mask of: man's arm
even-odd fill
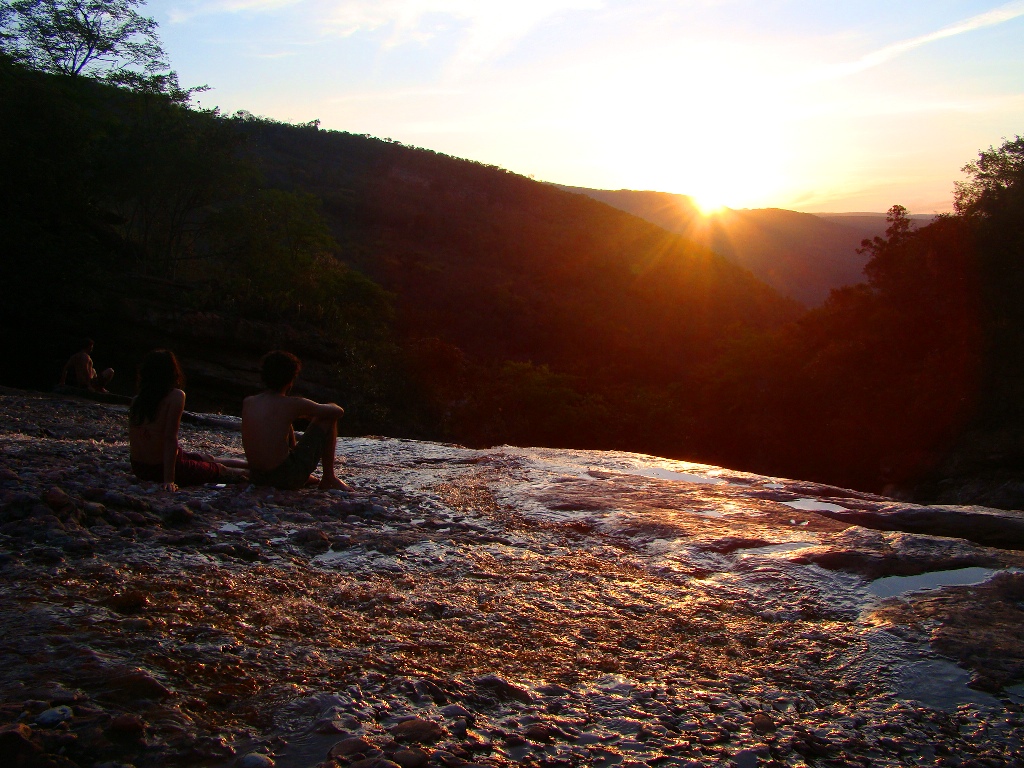
[[[343,417],[344,413],[344,409],[336,404],[332,403],[321,404],[304,398],[293,397],[295,410],[292,421],[301,418],[314,419],[337,420]]]

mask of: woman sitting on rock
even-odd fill
[[[139,479],[161,483],[165,490],[175,491],[180,486],[198,485],[215,482],[233,482],[245,479],[246,462],[238,459],[218,458],[201,454],[184,452],[178,444],[178,433],[186,397],[181,388],[184,382],[183,373],[173,352],[163,349],[148,352],[138,371],[137,387],[138,393],[132,402],[129,412],[129,436],[132,471]]]

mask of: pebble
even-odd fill
[[[37,725],[44,727],[52,727],[64,722],[71,720],[74,716],[72,709],[66,705],[62,705],[45,710],[36,717],[34,721]]]
[[[238,768],[274,768],[276,762],[267,755],[261,753],[253,752],[245,755],[238,760],[236,764]]]

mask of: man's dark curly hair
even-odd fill
[[[260,361],[261,377],[265,385],[270,389],[276,391],[284,390],[294,383],[302,367],[301,361],[294,355],[288,352],[280,350],[268,352]]]

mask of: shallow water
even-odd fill
[[[868,592],[876,597],[887,598],[914,592],[950,586],[970,586],[985,583],[997,574],[1001,570],[977,567],[968,567],[920,574],[912,576],[893,576],[876,579],[868,585]]]
[[[814,499],[806,498],[802,498],[794,501],[784,501],[783,504],[792,508],[804,511],[830,511],[839,512],[848,510],[843,506]]]

